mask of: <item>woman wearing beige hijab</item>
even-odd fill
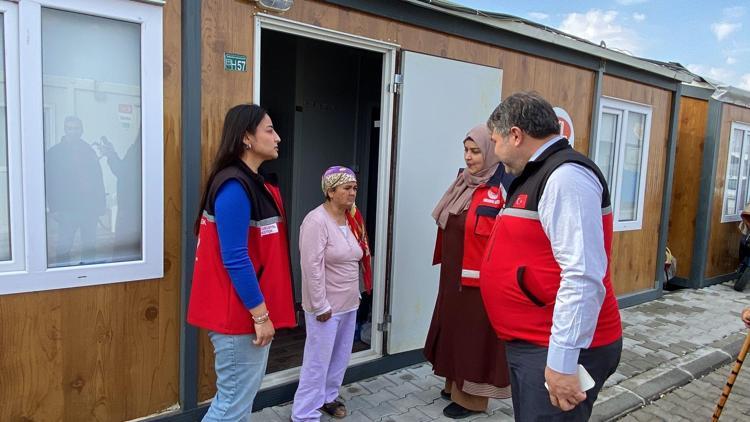
[[[505,190],[513,179],[504,170],[495,154],[488,128],[483,124],[470,129],[463,141],[464,160],[466,164],[435,207],[432,215],[439,227],[433,265],[441,264],[438,296],[424,350],[427,360],[432,363],[435,374],[446,379],[445,389],[440,394],[452,402],[442,411],[447,418],[461,419],[486,410],[489,398],[506,398],[510,396],[509,378],[503,342],[497,338],[485,312],[479,289],[479,281],[481,261],[496,216],[504,204]]]

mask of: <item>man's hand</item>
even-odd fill
[[[118,158],[114,148],[112,144],[105,136],[100,136],[100,142],[98,145],[100,149],[100,153],[104,156],[108,158],[108,159],[113,157]]]
[[[331,310],[327,311],[327,312],[317,316],[316,319],[317,321],[321,322],[325,322],[329,320],[332,316],[332,312]]]
[[[577,374],[568,375],[557,372],[546,366],[545,371],[545,377],[549,390],[550,400],[552,405],[559,408],[564,411],[572,410],[576,406],[587,398],[586,393],[581,389]]]
[[[750,307],[748,307],[743,310],[741,314],[741,318],[744,323],[746,327],[750,329]]]

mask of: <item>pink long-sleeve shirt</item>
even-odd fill
[[[331,310],[334,315],[356,310],[360,302],[359,285],[359,262],[363,255],[362,249],[348,226],[339,226],[322,205],[307,214],[301,226],[299,242],[302,278],[302,303],[304,311],[318,316]]]

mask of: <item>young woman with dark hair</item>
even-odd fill
[[[208,330],[214,348],[217,392],[203,421],[249,421],[254,399],[265,373],[270,345],[276,329],[295,326],[289,256],[284,211],[278,187],[259,173],[259,167],[264,161],[277,159],[280,140],[266,111],[253,104],[233,106],[226,114],[220,145],[213,162],[201,201],[201,212],[194,224],[198,242],[187,320],[191,324]]]

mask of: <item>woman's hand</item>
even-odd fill
[[[256,337],[253,341],[253,344],[259,347],[263,347],[271,343],[275,334],[275,329],[269,315],[265,302],[264,302],[254,308],[250,309],[250,316],[253,321]]]
[[[317,321],[321,322],[325,322],[329,320],[332,316],[332,310],[330,310],[325,313],[317,316],[316,319]]]
[[[256,338],[253,342],[253,344],[259,347],[264,347],[271,343],[274,337],[275,333],[275,329],[272,321],[269,319],[260,324],[254,323]]]
[[[744,323],[746,327],[750,329],[750,307],[748,307],[743,310],[741,314],[741,318]]]

